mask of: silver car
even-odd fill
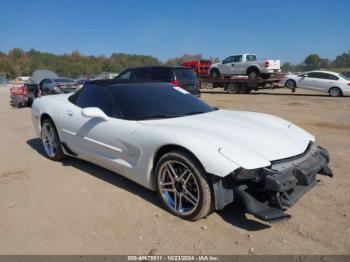
[[[335,72],[325,71],[311,71],[296,75],[294,74],[286,74],[282,80],[282,84],[287,87],[292,89],[299,88],[308,89],[325,93],[329,93],[332,97],[346,96],[350,96],[350,78],[344,75]]]

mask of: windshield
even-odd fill
[[[199,99],[193,96],[186,91],[178,87],[176,87],[170,84],[160,83],[146,83],[142,84],[126,84],[111,86],[109,88],[121,112],[121,114],[125,119],[132,120],[139,120],[156,119],[177,117],[189,115],[205,113],[214,111],[214,109]]]
[[[193,69],[187,68],[176,68],[174,69],[176,77],[178,80],[185,79],[195,79],[195,75],[192,70]]]

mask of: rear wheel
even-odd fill
[[[254,68],[249,68],[247,72],[247,74],[250,79],[254,79],[258,78],[259,74],[259,70],[257,68],[253,67]]]
[[[52,121],[48,118],[47,118],[43,120],[41,128],[41,139],[43,147],[47,157],[53,160],[58,161],[62,160],[67,157],[66,156],[63,151],[61,145],[56,128]]]
[[[188,153],[182,150],[176,150],[165,154],[161,157],[156,167],[156,171],[157,191],[164,208],[174,215],[184,219],[194,221],[207,216],[212,210],[213,202],[210,185],[210,178],[198,161]]]
[[[334,97],[338,97],[342,96],[342,92],[340,88],[336,87],[332,87],[334,88],[331,88],[329,92],[330,96]]]
[[[220,71],[217,69],[215,68],[210,71],[210,76],[213,78],[220,78],[221,74],[220,76]]]
[[[231,83],[227,85],[227,92],[231,94],[239,94],[241,92],[241,88],[239,84],[237,83]]]

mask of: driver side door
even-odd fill
[[[231,56],[222,61],[222,64],[220,66],[220,73],[223,75],[231,75],[233,74],[232,65],[232,64],[234,60],[234,56]]]
[[[136,127],[136,123],[132,121],[128,121],[116,118],[116,112],[114,102],[107,92],[106,88],[92,84],[87,84],[81,90],[71,97],[71,103],[66,109],[62,116],[62,127],[63,141],[71,151],[79,157],[102,166],[120,174],[125,174],[125,168],[129,167],[124,158],[126,148],[125,143],[128,136]],[[110,120],[105,120],[101,118],[89,118],[82,115],[82,109],[89,107],[96,107],[101,109],[106,115],[110,117]]]
[[[316,90],[318,89],[317,82],[317,81],[319,78],[319,73],[317,72],[309,72],[311,73],[306,73],[302,75],[301,76],[297,83],[297,86],[303,88],[309,89]]]

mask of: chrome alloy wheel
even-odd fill
[[[55,132],[53,127],[48,123],[44,123],[41,130],[41,136],[42,144],[47,155],[51,158],[55,157],[57,150],[57,145],[55,137]]]
[[[160,190],[161,196],[168,207],[174,212],[180,215],[188,215],[193,213],[197,208],[199,204],[200,197],[200,193],[198,183],[195,177],[189,168],[185,164],[174,160],[166,161],[159,169],[160,174],[158,177],[158,185]]]
[[[330,93],[331,96],[333,97],[337,97],[341,96],[341,90],[339,88],[335,87],[333,88],[331,88]]]

